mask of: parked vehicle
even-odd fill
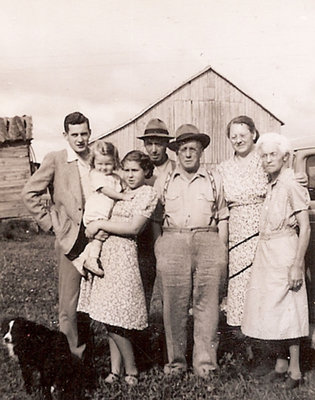
[[[306,256],[306,270],[310,317],[310,322],[314,328],[315,320],[315,134],[313,137],[297,139],[292,140],[293,148],[294,148],[292,160],[292,166],[296,172],[303,172],[307,174],[308,178],[308,189],[311,199],[309,211],[309,215],[311,226],[311,236],[308,249]]]

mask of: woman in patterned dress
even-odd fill
[[[230,159],[221,163],[218,168],[223,180],[225,197],[230,211],[229,226],[229,276],[227,298],[227,323],[239,330],[242,320],[246,288],[251,274],[251,265],[253,261],[257,244],[260,215],[267,188],[267,176],[262,167],[261,160],[255,149],[255,144],[259,137],[259,134],[252,119],[246,116],[240,116],[231,120],[227,127],[227,135],[235,152]]]
[[[299,338],[309,334],[307,298],[304,275],[304,258],[310,235],[310,227],[307,209],[310,201],[309,195],[306,188],[302,187],[296,180],[292,169],[286,167],[286,162],[289,156],[289,145],[286,138],[276,133],[270,133],[262,136],[256,146],[262,158],[263,166],[270,178],[266,197],[261,214],[259,239],[246,296],[242,326],[243,334],[258,339],[277,341],[278,356],[275,368],[268,376],[269,381],[283,380],[287,378],[284,387],[291,390],[301,383],[301,372],[299,362]]]
[[[147,313],[143,287],[139,270],[137,254],[136,237],[152,214],[157,204],[157,195],[153,188],[145,185],[145,179],[152,176],[153,165],[148,156],[139,151],[133,151],[128,153],[122,161],[124,178],[128,187],[127,191],[132,191],[133,197],[130,201],[119,201],[115,204],[110,221],[100,220],[91,222],[87,227],[87,235],[92,238],[100,229],[105,231],[110,235],[103,244],[100,260],[104,271],[104,278],[90,275],[88,280],[82,280],[78,309],[89,314],[91,318],[105,324],[108,332],[111,358],[111,372],[105,380],[108,384],[118,380],[124,369],[126,384],[135,385],[138,381],[137,377],[138,373],[130,337],[134,330],[142,330],[147,327]]]

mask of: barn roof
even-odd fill
[[[217,72],[210,66],[208,66],[200,72],[186,80],[179,86],[162,97],[152,104],[147,107],[130,119],[111,130],[105,133],[100,135],[91,141],[92,142],[102,138],[115,132],[123,128],[145,114],[147,112],[173,94],[178,91],[186,85],[197,79],[204,74],[211,71],[215,73],[218,76],[236,89],[245,96],[254,102],[282,125],[284,125],[284,123],[266,108],[250,96],[240,89],[237,86]]]

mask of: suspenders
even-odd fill
[[[213,208],[214,214],[214,218],[216,221],[218,217],[217,208],[217,193],[215,180],[213,174],[210,170],[206,170],[211,186],[214,199]],[[168,174],[165,181],[161,197],[161,202],[164,208],[163,216],[163,220],[164,222],[166,216],[165,213],[165,198],[169,185],[170,181],[174,174],[174,170],[168,173]]]

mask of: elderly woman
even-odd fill
[[[89,314],[92,319],[104,323],[108,331],[111,360],[111,371],[105,380],[108,384],[120,379],[122,372],[126,373],[124,379],[127,384],[135,386],[138,382],[138,374],[131,339],[133,333],[142,330],[148,326],[146,305],[138,262],[136,240],[136,236],[140,232],[155,209],[157,202],[157,194],[152,187],[145,185],[145,179],[150,178],[153,172],[153,165],[148,156],[139,151],[130,151],[122,161],[124,179],[128,187],[127,191],[133,194],[132,199],[119,201],[115,204],[110,220],[99,220],[91,222],[87,227],[88,236],[93,237],[100,229],[105,231],[110,235],[103,244],[100,260],[104,271],[104,278],[90,275],[88,280],[82,281],[78,309]]]
[[[259,134],[252,119],[246,116],[240,116],[231,120],[227,127],[226,132],[235,152],[230,159],[220,164],[218,168],[223,179],[224,193],[230,212],[229,227],[229,274],[227,304],[227,324],[239,328],[242,321],[245,293],[251,271],[251,267],[255,254],[257,243],[259,219],[267,187],[267,176],[262,167],[261,160],[255,149],[255,142],[259,139]]]
[[[288,389],[293,389],[301,383],[301,372],[299,364],[299,338],[308,335],[308,307],[304,276],[304,258],[309,241],[310,231],[309,219],[307,211],[310,199],[306,189],[298,184],[291,169],[287,168],[287,160],[289,156],[289,146],[286,138],[276,133],[262,135],[257,144],[257,150],[261,157],[263,166],[269,178],[267,194],[263,207],[260,220],[260,232],[258,245],[252,269],[252,273],[247,291],[242,326],[242,332],[252,338],[277,341],[279,352],[275,368],[269,376],[269,381],[281,380],[287,378],[284,386]],[[289,349],[290,361],[288,366],[287,348]]]

